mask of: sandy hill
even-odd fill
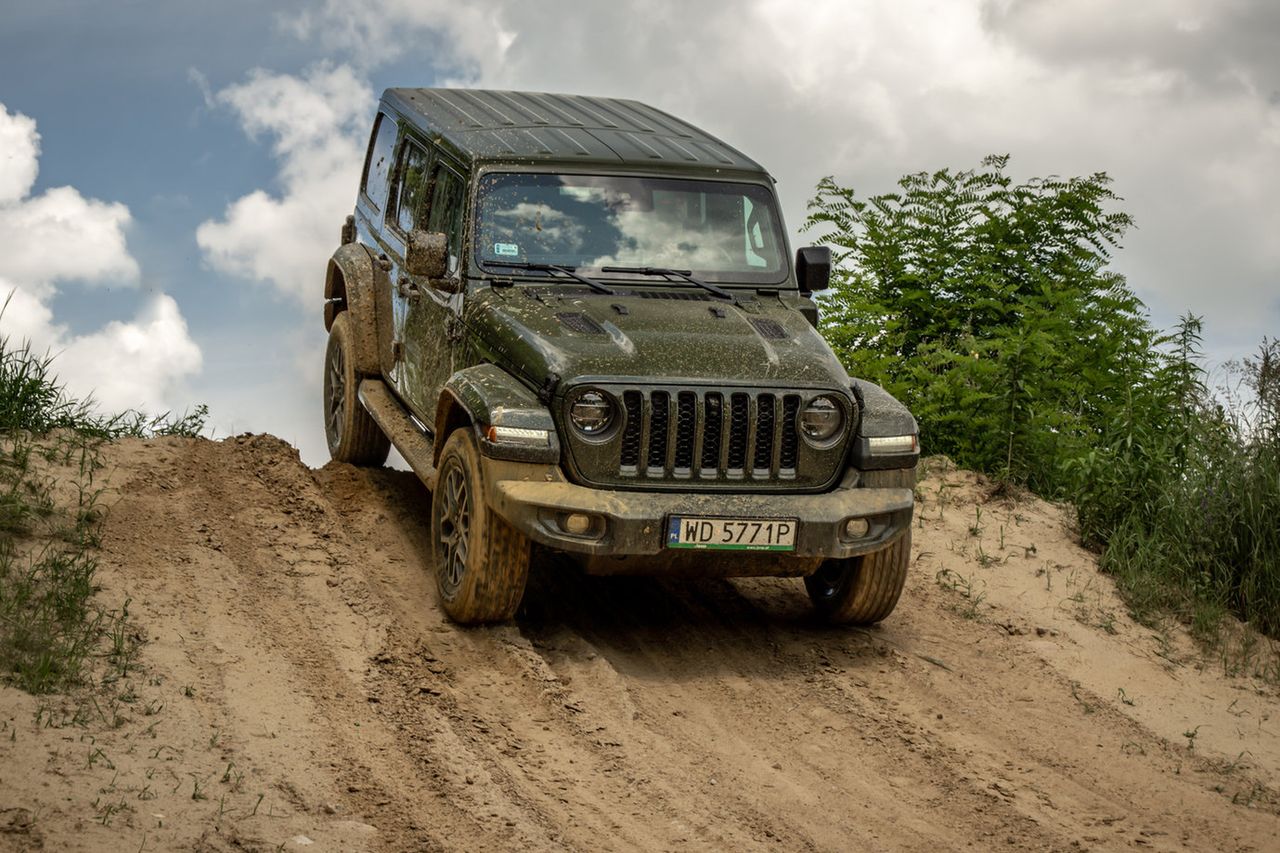
[[[554,557],[539,557],[521,617],[508,626],[463,630],[446,621],[434,604],[424,521],[430,496],[410,474],[335,465],[309,470],[287,444],[266,435],[221,440],[124,441],[107,449],[107,518],[99,578],[105,603],[128,606],[144,642],[133,682],[107,696],[32,697],[7,687],[0,694],[0,850],[852,850],[1027,849],[1280,850],[1280,708],[1273,659],[1249,641],[1203,656],[1178,628],[1156,631],[1133,623],[1090,554],[1073,544],[1067,511],[1034,498],[995,496],[979,477],[935,463],[919,485],[912,576],[897,613],[872,631],[816,625],[799,580],[681,581],[585,578]]]

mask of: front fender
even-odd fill
[[[554,421],[550,412],[533,391],[502,369],[492,364],[480,364],[455,372],[446,383],[438,405],[435,434],[442,435],[448,431],[454,408],[460,408],[474,427],[483,453],[494,458],[543,463],[559,463],[560,445]],[[488,427],[506,427],[546,431],[547,445],[536,447],[509,444],[492,440],[488,433]]]
[[[873,453],[868,440],[875,437],[918,435],[918,425],[908,408],[877,384],[856,378],[853,383],[853,390],[860,404],[861,416],[858,434],[852,448],[852,463],[860,469],[914,468],[918,459],[918,447],[915,453],[880,457]]]

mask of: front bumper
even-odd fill
[[[856,485],[856,473],[851,473],[835,490],[820,494],[725,494],[617,491],[585,487],[567,482],[554,466],[527,465],[484,458],[484,479],[490,508],[536,542],[562,551],[591,556],[652,556],[664,552],[666,519],[672,515],[775,519],[798,518],[795,550],[778,556],[805,559],[849,558],[881,549],[909,527],[913,509],[913,491],[905,488],[861,488]],[[593,519],[588,533],[577,536],[565,531],[565,517],[577,513]],[[867,534],[852,539],[845,534],[848,520],[867,519]],[[702,555],[748,554],[744,552],[695,552]]]

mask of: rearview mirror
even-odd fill
[[[812,246],[798,249],[796,256],[796,273],[799,290],[804,294],[826,290],[830,287],[831,259],[831,248],[824,246]]]
[[[416,229],[409,234],[406,250],[405,269],[410,276],[421,276],[431,279],[440,279],[446,275],[448,254],[446,234],[438,232],[428,232]]]

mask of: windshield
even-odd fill
[[[771,192],[764,186],[740,183],[614,176],[503,173],[485,175],[480,179],[477,205],[476,252],[480,264],[555,264],[597,276],[617,276],[616,272],[604,273],[603,267],[655,267],[687,270],[707,280],[735,283],[779,283],[787,273],[783,244]],[[510,272],[510,267],[493,266],[492,271]]]

